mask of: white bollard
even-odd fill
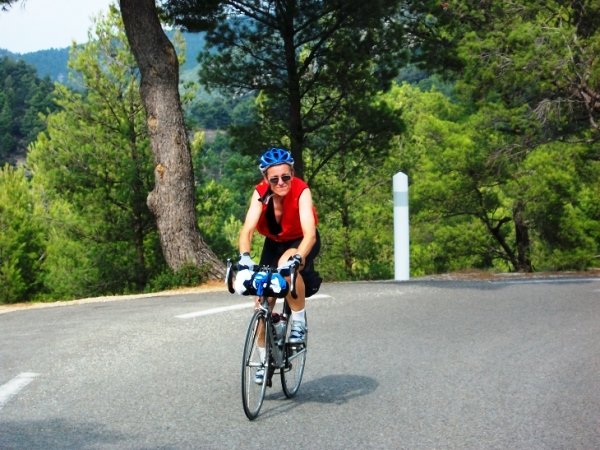
[[[395,280],[409,280],[410,276],[409,255],[409,214],[408,191],[408,178],[406,174],[400,172],[393,176],[394,219],[394,248],[395,270]]]

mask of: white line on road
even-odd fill
[[[254,306],[254,302],[248,302],[246,303],[238,304],[224,307],[214,308],[206,310],[189,313],[175,316],[177,318],[183,319],[187,319],[202,316],[209,315],[235,310],[248,308]],[[308,299],[330,298],[331,296],[324,294],[316,294]],[[276,303],[282,303],[284,299],[278,299]]]
[[[211,309],[189,313],[176,316],[176,318],[187,319],[207,315],[215,314],[228,311],[247,308],[253,306],[254,302],[246,303]]]
[[[22,389],[34,380],[39,374],[33,373],[22,373],[17,376],[4,385],[0,386],[0,409],[15,395]]]

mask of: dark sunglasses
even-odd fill
[[[272,184],[277,184],[279,183],[279,179],[281,178],[281,181],[285,183],[290,181],[292,177],[292,176],[288,174],[289,175],[282,175],[281,177],[276,176],[268,179],[268,181]]]

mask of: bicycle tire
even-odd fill
[[[301,383],[305,365],[307,348],[308,332],[304,344],[291,344],[286,340],[288,339],[291,327],[291,317],[287,324],[286,335],[285,352],[286,362],[285,367],[280,370],[282,388],[286,397],[290,399],[294,397],[297,393]]]
[[[264,313],[258,310],[253,316],[249,324],[245,341],[242,365],[242,399],[244,411],[248,419],[252,420],[257,417],[261,408],[264,399],[267,382],[267,378],[269,371],[269,354],[270,356],[269,335],[270,332],[267,325]],[[265,345],[265,351],[266,357],[264,363],[262,362],[258,352],[258,332],[261,327],[264,329]],[[254,377],[257,370],[262,367],[266,371],[261,385],[255,384]]]

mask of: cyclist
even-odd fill
[[[255,230],[266,237],[259,264],[280,268],[290,267],[295,260],[300,263],[296,285],[297,299],[288,294],[287,301],[291,310],[290,320],[292,325],[289,342],[299,344],[306,341],[305,297],[313,294],[319,289],[321,280],[314,270],[313,262],[320,249],[320,238],[316,226],[318,221],[310,190],[305,182],[293,175],[294,160],[289,152],[280,148],[271,148],[262,155],[259,167],[264,178],[256,187],[239,237],[240,267],[253,268],[256,264],[250,256],[252,237]],[[265,370],[259,369],[254,379],[257,384],[262,384]],[[270,298],[270,305],[274,308],[275,298]],[[261,358],[264,362],[265,355],[261,353]],[[258,297],[255,304],[258,308]]]

